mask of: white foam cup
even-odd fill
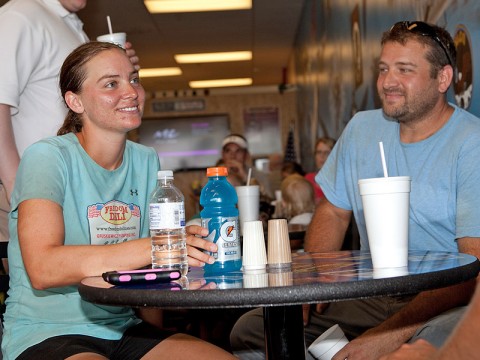
[[[246,186],[239,186],[235,187],[238,198],[238,205],[240,225],[241,234],[244,235],[244,223],[247,221],[252,221],[259,220],[259,215],[260,193],[258,185],[248,185]]]
[[[395,277],[404,276],[409,274],[408,267],[391,267],[389,268],[374,268],[373,271],[373,278],[377,279],[382,278],[388,278]]]
[[[118,32],[116,33],[110,33],[102,35],[97,37],[97,41],[105,42],[109,42],[117,45],[123,48],[125,48],[126,37],[126,33],[124,32]]]
[[[323,333],[309,346],[308,350],[308,354],[317,360],[331,360],[334,355],[339,351],[346,345],[348,344],[348,341],[342,330],[337,323]]]
[[[408,242],[409,210],[411,181],[409,176],[398,176],[396,177],[387,177],[366,179],[362,179],[358,181],[365,219],[369,245],[374,268],[383,268],[404,267],[408,266]]]

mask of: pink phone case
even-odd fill
[[[108,282],[115,285],[125,284],[129,284],[164,283],[179,279],[181,275],[180,271],[175,270],[153,269],[140,269],[142,270],[119,271],[113,271],[107,272],[102,274],[103,279]]]

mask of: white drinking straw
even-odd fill
[[[383,144],[383,142],[379,142],[379,146],[380,150],[382,165],[383,167],[384,177],[388,177],[388,173],[386,163],[384,151]]]
[[[249,186],[251,178],[252,168],[249,168],[248,172],[247,181],[246,185]]]
[[[110,17],[111,16],[107,16],[107,21],[109,32],[109,34],[112,34],[113,33],[112,28]]]

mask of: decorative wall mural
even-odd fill
[[[363,82],[363,70],[362,55],[361,36],[359,20],[359,8],[358,3],[354,8],[351,17],[352,46],[353,60],[353,69],[355,88],[358,88]]]
[[[457,58],[456,62],[457,68],[457,75],[454,82],[454,86],[455,100],[457,105],[465,109],[469,108],[471,102],[473,89],[473,72],[472,63],[471,44],[467,28],[463,25],[458,25],[454,37],[454,41],[457,52]]]
[[[473,89],[480,85],[480,77],[475,78],[473,71],[473,58],[480,59],[480,24],[479,20],[480,8],[480,1],[475,0],[305,0],[305,9],[298,33],[294,51],[296,79],[299,87],[297,102],[299,111],[300,137],[313,143],[314,136],[329,136],[338,138],[353,114],[358,111],[379,108],[381,104],[376,89],[376,80],[378,73],[378,57],[381,51],[381,39],[383,32],[391,27],[396,21],[422,19],[446,28],[453,35],[458,55],[457,57],[458,77],[447,92],[447,100],[480,117],[480,99]],[[310,143],[301,152],[302,164],[309,166],[312,162]],[[313,71],[316,76],[309,76]]]

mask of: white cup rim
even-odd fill
[[[358,181],[359,185],[360,183],[375,182],[382,182],[401,181],[411,181],[411,180],[410,176],[392,176],[390,177],[383,177],[371,178],[359,179]]]
[[[98,36],[97,38],[101,38],[111,36],[115,36],[119,35],[121,36],[125,35],[126,37],[126,32],[115,32],[113,33],[109,33],[103,34]]]

